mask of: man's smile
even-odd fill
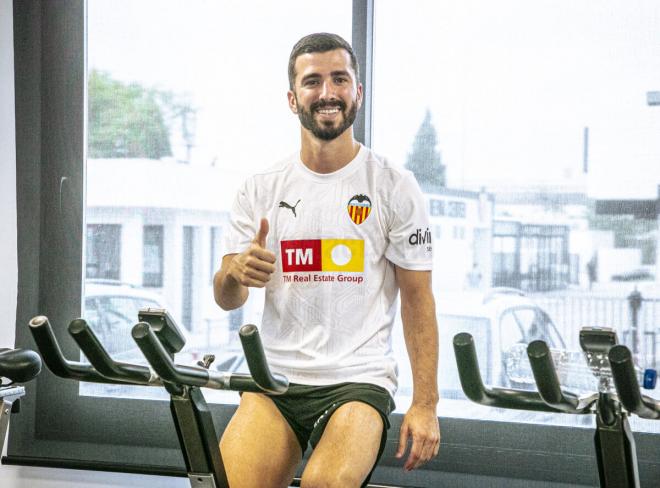
[[[317,110],[318,113],[326,115],[329,115],[338,113],[340,111],[339,107],[331,107],[329,108],[322,108]]]

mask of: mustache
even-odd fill
[[[343,112],[346,108],[346,103],[341,100],[318,100],[320,101],[313,102],[310,106],[310,110],[313,111],[330,107],[338,107]]]

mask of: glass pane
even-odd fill
[[[427,196],[432,226],[448,229],[434,238],[435,266],[433,281],[441,337],[440,398],[439,414],[498,420],[580,424],[579,416],[535,414],[482,408],[465,400],[453,376],[452,335],[462,330],[474,334],[483,374],[493,386],[510,384],[506,374],[506,351],[537,336],[571,351],[579,351],[578,332],[582,326],[608,326],[616,328],[619,340],[631,346],[641,367],[660,366],[660,265],[657,258],[659,227],[656,208],[660,168],[660,109],[655,102],[660,85],[660,4],[653,0],[639,2],[586,0],[580,1],[467,0],[462,2],[417,0],[410,2],[375,2],[373,140],[375,150],[413,171]],[[397,404],[403,411],[411,391],[410,375],[403,375]],[[642,295],[636,327],[633,323],[629,296],[636,288]],[[634,429],[658,431],[659,425],[634,418]],[[399,348],[401,369],[407,369],[406,348]],[[501,287],[521,290],[520,294],[502,293]],[[660,399],[658,390],[642,392]]]
[[[120,257],[121,235],[121,228],[119,225],[97,224],[95,225],[87,225],[86,234],[87,243],[86,276],[87,279],[104,279],[115,280],[119,278],[121,264]]]
[[[143,244],[143,286],[159,287],[162,286],[163,270],[163,225],[152,225],[150,226],[145,226],[143,230],[144,243]]]
[[[141,306],[166,307],[187,337],[186,347],[175,359],[182,364],[193,364],[206,353],[216,354],[216,369],[245,370],[236,331],[243,323],[259,323],[264,295],[254,291],[245,307],[227,314],[213,301],[212,276],[222,259],[231,205],[237,189],[246,177],[270,165],[299,148],[299,122],[287,107],[287,62],[292,45],[302,36],[315,31],[334,31],[350,41],[352,28],[352,1],[340,0],[329,9],[323,4],[302,0],[189,2],[177,0],[89,0],[87,32],[88,88],[88,144],[86,208],[86,278],[84,314],[109,348],[124,361],[141,359],[129,334]],[[82,393],[165,398],[157,389],[113,387],[82,384]],[[205,391],[208,401],[237,402],[237,394]]]

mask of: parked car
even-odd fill
[[[485,292],[471,291],[444,293],[436,293],[436,306],[440,343],[440,354],[438,374],[439,389],[443,398],[463,398],[453,347],[453,337],[460,332],[468,332],[473,336],[483,382],[487,385],[526,389],[535,389],[533,382],[520,382],[512,381],[507,374],[507,354],[511,351],[538,339],[546,341],[551,349],[566,349],[565,343],[548,313],[520,290],[507,288],[494,288]],[[399,364],[399,394],[406,396],[412,395],[412,376],[399,326],[396,326],[393,343]]]
[[[167,308],[164,303],[162,297],[154,291],[113,280],[86,280],[85,285],[83,316],[113,359],[124,362],[133,362],[146,363],[144,357],[131,336],[131,330],[138,321],[138,313],[140,309],[148,307],[153,308]],[[176,363],[187,364],[193,364],[204,356],[201,352],[184,346],[184,350],[175,356]],[[189,345],[189,334],[185,327],[179,327]]]

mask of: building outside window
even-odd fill
[[[209,281],[212,285],[215,273],[220,269],[222,259],[223,243],[222,241],[223,237],[222,227],[212,226],[210,229],[210,256],[209,277]]]
[[[143,230],[143,286],[148,287],[162,287],[163,283],[163,225],[146,225]]]
[[[121,262],[120,258],[121,248],[121,225],[109,224],[91,224],[86,226],[86,244],[87,248],[86,259],[86,270],[85,274],[87,279],[98,279],[119,280],[121,275]]]

